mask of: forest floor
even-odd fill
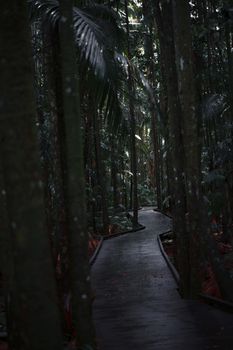
[[[148,208],[140,211],[139,218],[140,223],[146,226],[145,230],[118,237],[105,241],[97,259],[92,269],[92,280],[95,297],[93,312],[96,328],[98,342],[100,350],[152,350],[156,349],[165,350],[199,350],[212,349],[231,350],[233,345],[233,315],[219,310],[198,301],[182,300],[177,290],[177,286],[165,261],[161,254],[157,241],[157,235],[171,229],[171,220],[163,215]]]

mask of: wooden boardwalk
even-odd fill
[[[159,213],[147,209],[140,211],[139,221],[146,226],[145,230],[121,236],[105,241],[97,259],[92,269],[92,278],[93,288],[96,295],[93,312],[97,333],[97,340],[101,350],[201,350],[210,349],[233,350],[233,315],[221,311],[195,301],[183,301],[178,294],[176,284],[160,252],[157,242],[157,234],[166,231],[170,228],[170,222],[168,218]]]

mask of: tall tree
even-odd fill
[[[193,66],[192,41],[189,5],[187,1],[182,0],[178,2],[173,1],[174,21],[175,34],[176,62],[178,78],[179,96],[181,103],[181,108],[183,120],[184,141],[186,182],[186,193],[188,214],[187,227],[190,239],[190,266],[191,270],[190,279],[191,293],[193,296],[197,295],[201,288],[200,275],[200,254],[201,222],[201,218],[199,210],[201,201],[200,177],[200,159],[198,129],[197,116],[196,96]]]
[[[72,300],[72,315],[77,337],[78,346],[94,346],[94,332],[91,317],[90,275],[89,269],[88,250],[88,236],[86,226],[86,217],[85,180],[83,158],[83,143],[81,129],[81,118],[79,92],[79,77],[74,36],[72,6],[74,1],[60,0],[60,10],[61,18],[59,31],[60,39],[61,59],[62,81],[62,97],[64,118],[65,136],[65,161],[66,165],[65,174],[65,196],[68,214],[68,232],[70,263],[70,272]]]
[[[130,63],[131,59],[130,36],[129,20],[128,7],[127,0],[124,1],[124,6],[126,18],[127,45],[127,53],[129,61],[128,70],[128,82],[127,80],[128,85],[129,101],[130,125],[131,149],[131,159],[132,181],[132,198],[133,220],[133,227],[136,228],[138,224],[138,195],[137,190],[138,192],[137,177],[137,165],[136,142],[136,137],[135,139],[136,132],[136,128],[135,111],[133,97],[134,99],[134,83],[131,70]]]
[[[184,181],[183,146],[181,120],[181,113],[180,102],[178,92],[178,86],[175,59],[174,34],[172,19],[172,6],[171,2],[164,2],[160,8],[158,1],[154,6],[156,22],[157,26],[160,46],[162,70],[165,72],[165,82],[168,105],[168,110],[169,150],[171,162],[171,174],[174,180],[171,190],[172,190],[172,211],[174,219],[174,230],[177,242],[177,261],[181,278],[180,283],[180,289],[183,296],[188,297],[190,292],[189,285],[189,258],[188,237],[185,222],[185,194]]]
[[[3,1],[0,6],[1,13],[0,36],[0,68],[1,78],[0,87],[1,93],[0,116],[1,162],[2,166],[4,187],[2,191],[6,198],[7,218],[5,222],[9,223],[0,234],[8,237],[8,264],[13,268],[4,269],[3,273],[11,272],[6,278],[10,287],[7,291],[8,328],[10,348],[22,350],[37,349],[62,349],[63,344],[61,331],[60,316],[58,308],[54,273],[46,222],[39,148],[36,126],[36,109],[33,85],[32,53],[31,49],[27,7],[27,1],[14,0],[9,3]]]
[[[101,146],[101,131],[102,117],[102,113],[98,110],[96,110],[96,105],[98,104],[94,103],[96,104],[91,105],[91,110],[93,117],[94,134],[95,148],[96,173],[98,183],[100,191],[101,201],[102,220],[103,224],[103,231],[106,235],[108,233],[109,225],[109,219],[107,201],[106,178],[105,167],[103,159],[102,151]]]
[[[148,69],[148,78],[152,86],[155,94],[155,86],[156,82],[155,75],[154,48],[153,44],[154,36],[154,22],[153,13],[149,12],[150,7],[151,9],[151,4],[150,0],[143,0],[143,9],[145,25],[146,29],[145,41],[144,48],[145,46],[145,51],[146,65]],[[158,124],[158,107],[157,109],[155,103],[151,98],[149,102],[150,103],[151,123],[151,129],[153,149],[154,172],[156,195],[158,209],[162,209],[161,179],[161,170],[160,172],[161,163],[159,145],[159,139]]]

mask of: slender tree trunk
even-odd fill
[[[79,95],[79,78],[75,44],[74,38],[73,25],[72,1],[64,0],[60,0],[60,11],[62,18],[59,29],[60,39],[62,78],[62,97],[64,117],[65,135],[65,159],[66,163],[65,180],[65,196],[68,213],[68,231],[70,262],[71,292],[72,294],[72,316],[78,342],[78,346],[94,346],[94,332],[91,317],[90,273],[89,269],[88,252],[88,236],[86,226],[86,210],[85,187],[85,180],[83,158],[83,144],[81,129],[81,119]]]
[[[4,186],[3,190],[6,196],[6,203],[9,226],[5,228],[4,232],[0,231],[1,235],[9,235],[9,248],[11,252],[9,258],[13,258],[13,274],[10,285],[11,289],[7,291],[8,303],[7,307],[10,312],[8,316],[9,342],[11,350],[38,350],[42,349],[49,350],[57,350],[62,349],[63,341],[61,331],[60,316],[57,304],[57,293],[55,283],[55,277],[46,223],[43,185],[41,179],[41,169],[38,140],[36,126],[36,112],[35,97],[33,91],[32,51],[30,45],[30,39],[27,6],[27,2],[14,0],[10,2],[1,2],[0,9],[1,16],[0,33],[0,72],[1,76],[0,85],[1,95],[0,118],[1,162],[3,168]],[[11,259],[8,265],[12,264]]]
[[[160,169],[161,165],[160,162],[159,141],[158,126],[157,109],[155,105],[152,101],[149,101],[150,105],[151,121],[151,130],[153,149],[154,173],[157,205],[159,209],[162,209],[161,186]],[[151,13],[149,13],[148,9],[151,8],[151,3],[147,0],[143,0],[143,9],[146,29],[146,33],[144,45],[145,49],[145,54],[147,62],[146,62],[148,69],[148,77],[153,87],[155,86],[155,74],[154,61],[153,38],[153,25]]]
[[[190,22],[189,3],[183,0],[177,2],[173,1],[175,34],[176,58],[179,86],[179,94],[181,102],[182,112],[183,116],[184,130],[185,160],[186,178],[186,190],[188,213],[188,229],[190,236],[190,249],[191,285],[191,296],[196,297],[201,289],[201,266],[202,244],[202,236],[206,234],[207,228],[203,213],[205,213],[203,198],[201,191],[200,151],[200,147],[198,131],[198,125],[195,84],[193,66],[192,40]]]
[[[185,222],[185,196],[183,158],[183,146],[181,122],[181,112],[180,103],[178,95],[177,76],[175,62],[175,58],[174,37],[172,21],[172,4],[167,2],[163,4],[161,10],[157,2],[155,6],[155,11],[156,21],[159,32],[160,49],[163,61],[166,82],[168,102],[168,120],[170,157],[168,166],[170,170],[168,175],[173,177],[173,182],[170,187],[172,191],[172,211],[174,223],[174,231],[176,235],[177,245],[177,259],[180,276],[180,289],[183,296],[188,298],[189,294],[189,280],[190,276],[189,265],[189,260],[188,237]]]
[[[58,115],[56,107],[55,92],[54,85],[55,81],[54,76],[54,63],[52,55],[52,33],[48,28],[44,28],[41,22],[36,21],[33,33],[36,38],[34,46],[35,55],[34,55],[36,87],[37,91],[37,103],[38,125],[42,164],[45,187],[45,197],[47,220],[54,255],[55,263],[57,263],[57,259],[60,249],[61,241],[65,234],[66,228],[66,220],[64,206],[64,192],[63,173],[61,157],[61,150],[60,137],[58,125]]]
[[[119,198],[118,182],[117,176],[118,170],[116,158],[116,150],[117,144],[116,144],[114,135],[111,135],[112,140],[111,141],[111,179],[113,190],[113,206],[115,210],[117,209],[119,204],[120,204]]]
[[[131,146],[131,169],[133,174],[132,177],[132,198],[133,220],[133,226],[135,229],[138,225],[138,196],[137,189],[138,191],[137,184],[137,163],[136,140],[135,136],[136,132],[136,127],[135,112],[133,100],[134,93],[134,89],[132,75],[130,65],[128,67],[128,80],[129,102],[130,120],[130,124],[131,132],[130,130]],[[129,39],[130,41],[129,34],[130,36],[129,26],[128,5],[126,0],[124,1],[126,18],[127,41],[127,51],[129,62],[131,59],[130,44]]]
[[[103,224],[103,230],[106,235],[108,233],[109,225],[109,219],[107,203],[107,194],[105,181],[106,177],[105,172],[104,165],[102,157],[101,144],[100,134],[101,130],[101,113],[100,115],[96,109],[94,104],[94,108],[92,110],[93,116],[94,132],[95,142],[96,164],[96,171],[98,180],[98,184],[100,189],[101,201],[102,218]]]
[[[154,160],[153,158],[154,164],[154,172],[155,184],[157,203],[157,207],[162,210],[162,204],[161,183],[161,179],[160,174],[161,164],[159,147],[158,136],[159,138],[158,131],[158,122],[156,113],[155,108],[152,103],[151,108],[151,122],[152,134],[153,152]]]
[[[171,194],[170,187],[171,189],[172,176],[170,176],[171,172],[170,173],[171,163],[169,159],[170,157],[170,151],[168,145],[169,140],[168,119],[168,103],[167,92],[166,79],[165,74],[166,70],[164,66],[163,51],[161,52],[159,41],[158,38],[157,48],[159,68],[160,80],[160,94],[159,98],[160,102],[159,103],[159,108],[162,121],[163,119],[163,124],[161,130],[161,135],[159,140],[159,144],[158,146],[161,152],[166,148],[166,153],[161,154],[160,158],[161,166],[161,172],[160,176],[161,180],[161,194],[162,210],[164,206],[164,200]]]
[[[14,303],[9,303],[8,300],[9,295],[9,291],[12,292],[14,288],[14,260],[12,242],[11,238],[9,234],[9,225],[10,227],[9,219],[7,211],[6,194],[6,187],[4,179],[4,171],[2,161],[0,157],[0,219],[0,263],[1,271],[0,269],[2,288],[0,297],[4,299],[6,311],[7,332],[11,344],[14,340],[13,335],[14,331],[13,324],[14,323],[10,321],[14,318]]]
[[[57,48],[58,36],[58,32],[54,32],[40,21],[39,28],[35,27],[35,44],[34,51],[35,73],[37,93],[37,103],[38,125],[41,154],[41,159],[43,171],[45,187],[45,197],[47,221],[56,270],[61,272],[56,274],[58,285],[60,304],[59,302],[62,317],[64,333],[71,330],[66,329],[68,325],[65,318],[64,307],[64,295],[68,295],[70,291],[68,273],[69,261],[67,245],[67,220],[65,208],[64,191],[64,178],[63,173],[64,161],[62,152],[63,128],[60,124],[63,116],[62,111],[59,106],[61,100],[57,105],[56,87],[61,93],[61,82],[60,59]],[[59,67],[56,66],[59,60]],[[56,84],[59,79],[59,85]],[[39,21],[36,21],[37,26]]]
[[[226,43],[227,49],[228,69],[228,73],[229,77],[228,84],[228,92],[230,107],[230,112],[231,116],[230,118],[230,122],[233,122],[233,54],[232,49],[231,30],[231,25],[230,20],[228,20],[225,25],[225,29]],[[232,134],[233,136],[233,131]]]

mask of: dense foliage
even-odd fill
[[[154,206],[172,215],[174,220],[173,232],[176,245],[174,260],[181,277],[180,290],[184,297],[197,297],[210,276],[216,285],[218,297],[233,301],[233,281],[232,258],[233,230],[233,11],[231,1],[223,0],[164,1],[142,0],[97,2],[84,1],[31,0],[26,3],[29,10],[14,16],[28,16],[30,24],[24,19],[24,33],[31,31],[31,35],[21,38],[8,23],[5,16],[7,5],[1,10],[2,30],[12,35],[3,38],[1,51],[7,53],[0,63],[5,71],[4,60],[14,61],[11,55],[21,42],[24,55],[33,68],[24,83],[20,79],[25,67],[18,57],[18,83],[24,96],[24,86],[35,93],[36,99],[31,95],[31,127],[37,138],[29,137],[23,125],[14,123],[29,151],[39,143],[39,157],[35,154],[34,161],[41,170],[40,178],[43,189],[38,196],[43,199],[40,209],[41,217],[44,208],[47,237],[49,237],[52,259],[56,272],[56,287],[58,291],[64,330],[77,339],[78,346],[88,349],[95,346],[94,335],[90,312],[92,298],[90,289],[88,260],[102,236],[138,228],[138,209],[142,206]],[[9,192],[22,182],[22,191],[27,191],[27,181],[21,177],[22,167],[19,159],[19,178],[8,177],[7,171],[18,171],[10,166],[10,159],[14,161],[9,131],[2,131],[1,138],[5,141],[1,163],[4,175],[0,177],[3,198],[7,187],[7,198],[0,201],[5,208],[1,230],[10,233],[9,224],[21,201]],[[20,239],[3,235],[4,245],[13,255],[4,253],[3,264],[16,265],[19,261],[13,260],[14,249],[23,253]],[[4,122],[11,112],[5,102],[0,104],[2,129],[14,128]],[[14,77],[9,72],[4,78],[9,96],[3,94],[3,101],[9,99]],[[6,291],[11,287],[12,271],[10,267],[2,272],[8,281]],[[26,198],[21,205],[30,208],[30,198]],[[25,286],[15,283],[14,289],[21,288],[25,292]],[[25,220],[18,225],[24,234]],[[40,216],[34,215],[36,226]],[[32,54],[27,53],[30,45]],[[14,99],[19,98],[15,91]],[[16,341],[13,335],[12,345]],[[15,106],[14,115],[18,113]]]

